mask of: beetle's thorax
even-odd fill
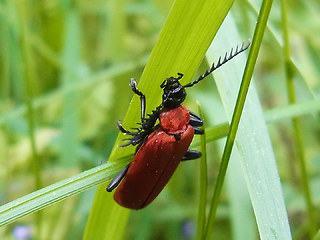
[[[183,105],[180,106],[180,107],[172,109],[170,108],[164,108],[160,114],[160,125],[163,130],[164,131],[169,134],[175,134],[180,133],[186,130],[190,120],[190,114],[187,108]]]
[[[171,77],[166,79],[161,85],[161,88],[163,88],[162,103],[165,108],[175,108],[179,107],[181,103],[185,100],[186,96],[186,92],[184,88],[185,87],[180,84],[179,80],[184,75],[180,74],[178,78]]]

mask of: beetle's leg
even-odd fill
[[[190,119],[189,124],[194,127],[201,126],[203,125],[203,123],[202,119],[198,119],[191,116],[190,115]]]
[[[189,149],[184,156],[181,161],[192,160],[197,159],[201,157],[201,152],[195,150],[191,150]]]
[[[140,96],[141,106],[141,120],[142,122],[145,117],[146,103],[146,99],[144,94],[137,89],[137,85],[134,79],[135,78],[131,78],[129,86],[130,86],[133,92],[139,96]]]
[[[203,121],[202,118],[193,112],[189,111],[190,115],[190,122],[189,122],[192,127],[199,127],[203,125]]]
[[[202,126],[203,124],[203,120],[196,114],[190,111],[189,110],[190,115],[190,119],[189,124],[194,127]]]
[[[199,134],[200,135],[204,134],[204,130],[200,128],[194,127],[194,134]]]
[[[202,135],[204,132],[204,130],[196,127],[201,126],[203,126],[203,120],[196,114],[190,111],[189,110],[190,115],[190,119],[189,123],[194,129],[194,134],[198,134]]]
[[[121,181],[125,176],[128,169],[130,165],[130,163],[124,167],[112,180],[109,184],[106,189],[108,192],[112,192],[119,184]]]
[[[121,132],[126,134],[130,134],[131,132],[125,129],[122,125],[119,119],[117,122],[117,124],[118,128]]]
[[[190,119],[189,124],[193,127],[200,127],[204,124],[203,123],[202,119],[195,118],[191,116],[190,115]]]

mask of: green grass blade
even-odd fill
[[[306,79],[307,79],[308,74],[306,74],[306,68],[304,68],[296,63],[291,57],[290,60],[290,64],[291,66],[294,70],[296,74],[302,78],[300,79],[298,77],[297,85],[299,89],[299,91],[304,93],[301,95],[308,96],[307,99],[312,100],[316,98],[314,94],[308,85],[305,80]],[[269,22],[267,26],[268,33],[270,33],[270,36],[273,37],[273,43],[277,45],[279,49],[282,48],[283,42],[281,38],[281,36],[277,30],[278,29],[271,24]],[[258,1],[250,0],[247,2],[250,9],[258,15],[259,8],[258,7]],[[304,79],[304,82],[300,80]]]
[[[261,9],[253,38],[253,42],[250,50],[248,59],[247,63],[241,84],[235,107],[231,121],[230,128],[227,139],[222,158],[221,165],[211,205],[208,219],[207,234],[210,237],[211,230],[210,225],[211,227],[215,218],[216,211],[224,180],[232,150],[235,140],[244,105],[251,80],[253,73],[254,68],[267,22],[271,8],[272,4],[272,0],[266,0],[262,2]]]
[[[36,127],[35,122],[36,122],[34,105],[33,103],[35,95],[38,89],[38,80],[35,73],[34,60],[33,56],[29,42],[30,37],[29,32],[29,26],[28,26],[30,19],[29,12],[29,6],[27,2],[19,0],[21,1],[16,1],[16,6],[18,7],[19,15],[19,26],[21,31],[20,36],[23,65],[24,92],[27,109],[27,116],[29,132],[30,145],[32,152],[32,164],[34,180],[35,185],[34,190],[39,190],[42,186],[41,172],[41,167],[40,160],[36,145],[35,134]],[[42,235],[41,234],[42,213],[38,211],[35,216],[36,222],[36,231],[38,236]]]
[[[320,100],[309,101],[300,103],[292,104],[285,106],[278,107],[264,112],[264,118],[266,122],[270,124],[273,123],[286,120],[294,117],[307,115],[316,113],[320,111]],[[206,142],[211,142],[227,136],[229,129],[229,123],[222,123],[206,129]],[[200,145],[200,141],[196,138],[192,143],[191,148],[196,147]]]
[[[97,240],[101,239],[105,239],[120,240],[123,236],[130,211],[127,209],[119,207],[115,204],[111,193],[106,195],[106,188],[105,183],[99,186],[95,196],[93,204],[91,204],[95,207],[91,210],[87,223],[83,239]]]
[[[312,239],[313,240],[320,240],[320,230],[318,230],[318,231]]]
[[[115,163],[108,163],[89,170],[77,175],[70,178],[66,179],[34,192],[4,205],[0,207],[0,226],[7,224],[16,220],[21,217],[37,211],[43,208],[75,194],[79,193],[107,180],[110,180],[121,168],[125,164],[133,157],[128,157],[120,160]]]
[[[238,149],[242,156],[242,167],[255,214],[261,239],[291,239],[289,224],[280,184],[279,177],[272,148],[259,101],[252,85],[248,93],[247,100],[241,120],[238,130],[236,144]],[[233,61],[233,70],[226,73],[220,70],[216,74],[217,83],[220,94],[227,113],[228,118],[231,118],[237,93],[238,80],[243,68]],[[264,26],[261,27],[259,39],[254,38],[252,47],[250,50],[249,58],[255,58],[248,61],[247,67],[251,66],[251,72],[252,74],[254,63],[256,58],[263,33]],[[224,38],[226,31],[236,32],[237,30],[234,23],[230,19],[226,19],[225,24],[221,30],[222,42],[230,44],[230,40]],[[265,1],[262,8],[266,7],[270,11],[271,2]],[[261,15],[264,19],[262,25],[265,25],[268,14]],[[210,47],[208,56],[212,55]],[[254,50],[255,56],[251,55]],[[237,38],[233,36],[232,41]],[[251,73],[247,77],[251,78]],[[237,59],[240,60],[242,56]],[[259,28],[259,22],[257,27]]]
[[[214,0],[192,1],[182,0],[177,0],[174,5],[169,15],[166,23],[152,52],[138,85],[139,89],[147,96],[147,113],[159,105],[161,101],[161,92],[159,87],[163,80],[171,76],[176,76],[178,72],[184,73],[183,83],[190,82],[203,57],[218,29],[230,8],[233,3],[233,0],[224,1]],[[94,231],[102,232],[106,228],[112,227],[110,221],[106,224],[93,225],[89,222],[95,219],[108,219],[108,211],[100,207],[115,209],[112,211],[121,211],[116,203],[106,206],[97,200],[94,201],[90,215],[86,231],[94,234]],[[134,97],[123,122],[124,126],[132,126],[132,123],[139,122],[140,110],[139,97]],[[134,151],[133,147],[120,148],[116,147],[111,154],[110,161],[111,161]],[[106,198],[110,198],[105,190],[106,184],[98,189],[97,196],[105,194]],[[121,226],[122,223],[126,222],[126,217],[118,218],[117,226]],[[115,144],[120,144],[123,137],[120,133]],[[89,239],[91,237],[88,233],[85,238]],[[114,232],[114,229],[109,230]],[[98,192],[103,191],[103,193]]]
[[[229,215],[231,223],[232,231],[232,239],[235,240],[253,240],[257,239],[256,222],[254,216],[253,210],[246,184],[243,174],[241,170],[241,157],[239,152],[237,148],[233,148],[232,158],[230,162],[226,176],[226,184],[228,196],[228,201],[230,205]]]
[[[286,106],[283,106],[272,109],[265,112],[265,118],[268,123],[277,122],[279,121],[301,116],[305,115],[314,114],[320,111],[320,100],[312,100],[310,101],[302,102],[300,103],[290,104]]]
[[[98,184],[111,179],[121,168],[125,164],[132,159],[132,155],[127,157],[127,159],[112,165],[103,165],[74,176],[30,194],[6,204],[0,207],[0,226],[10,223],[25,215],[30,214],[73,195],[85,191],[85,190]],[[280,107],[266,112],[265,115],[267,120],[273,122],[289,118],[297,115],[314,113],[316,111],[320,111],[320,102],[310,101],[311,102],[297,104],[292,106]],[[206,133],[206,142],[211,142],[221,138],[227,136],[229,126],[227,123],[205,129]],[[103,201],[103,205],[109,205],[109,199],[113,202],[111,195]],[[192,148],[200,145],[200,142],[196,140],[192,144]],[[273,117],[273,115],[277,116],[285,110],[285,114],[279,115],[282,117]],[[83,181],[87,184],[79,184],[76,180]],[[55,192],[55,197],[52,199],[52,192]],[[61,191],[55,191],[55,189],[59,189]],[[40,207],[36,207],[37,203]]]
[[[15,6],[18,6],[19,14],[19,25],[21,32],[20,38],[21,44],[21,50],[23,62],[23,69],[24,91],[25,99],[27,110],[27,118],[28,122],[30,143],[32,151],[32,165],[35,182],[35,189],[40,189],[42,184],[41,182],[40,169],[40,162],[36,147],[35,136],[35,114],[33,100],[34,102],[34,96],[36,93],[37,89],[36,85],[38,85],[33,63],[34,61],[30,45],[29,44],[29,32],[28,25],[30,17],[27,15],[29,9],[27,3],[23,1],[17,1]]]
[[[200,188],[199,199],[198,219],[197,222],[197,234],[196,239],[200,240],[204,238],[204,234],[206,219],[206,214],[207,192],[208,185],[207,162],[207,154],[206,145],[206,131],[204,131],[204,133],[201,137],[201,153],[202,155],[200,161],[200,183],[199,190]],[[203,116],[200,105],[198,103],[199,115],[203,120]]]
[[[292,118],[292,123],[294,131],[294,143],[297,154],[302,185],[301,187],[304,194],[307,210],[308,218],[309,238],[316,234],[316,220],[313,202],[310,189],[309,178],[307,170],[303,138],[301,120],[297,117]],[[297,102],[296,98],[296,94],[294,78],[294,72],[293,67],[291,63],[291,59],[288,24],[287,13],[288,9],[285,0],[281,0],[282,26],[282,32],[284,41],[283,52],[285,61],[286,83],[287,83],[288,99],[290,104],[293,104]]]

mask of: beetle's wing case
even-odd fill
[[[159,128],[150,135],[145,143],[138,150],[124,178],[117,189],[114,195],[115,201],[122,206],[131,209],[139,209],[143,208],[153,201],[166,185],[169,180],[188,149],[194,136],[194,130],[192,126],[188,125],[186,130],[182,133],[179,141],[177,141],[173,135],[169,135]]]

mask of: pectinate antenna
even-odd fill
[[[183,86],[185,88],[194,86],[196,84],[213,72],[220,67],[229,61],[236,56],[248,49],[251,43],[250,39],[245,47],[243,42],[242,44],[240,50],[238,45],[235,50],[232,48],[229,54],[227,52],[225,55],[222,61],[221,60],[221,55],[220,57],[217,64],[215,66],[214,62],[212,66],[209,70],[206,70],[204,74],[200,75],[198,79],[193,82],[190,83]]]

